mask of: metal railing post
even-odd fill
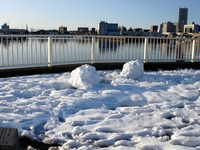
[[[92,40],[91,53],[91,64],[94,64],[95,62],[94,58],[95,56],[94,57],[95,53],[95,36],[92,36]]]
[[[48,39],[48,67],[51,67],[53,65],[52,62],[52,36],[49,36]]]
[[[149,38],[145,37],[144,45],[144,49],[143,62],[146,62],[147,60],[147,49],[148,43],[148,39]]]
[[[191,62],[194,62],[195,60],[195,51],[196,41],[197,40],[193,39],[192,44],[192,49]]]

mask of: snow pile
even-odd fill
[[[144,67],[143,62],[142,62],[138,60],[134,61],[130,61],[124,64],[123,67],[121,74],[121,75],[126,77],[129,78],[136,80],[140,78],[142,75],[143,77],[144,71]]]
[[[97,72],[95,68],[96,67],[91,66],[86,64],[87,65],[82,65],[82,66],[77,68],[71,72],[71,77],[69,81],[73,87],[78,88],[90,88],[94,86],[97,86],[100,82],[100,77]]]

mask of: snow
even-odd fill
[[[200,70],[187,69],[170,71],[143,71],[143,64],[138,61],[132,61],[123,66],[123,70],[103,71],[98,71],[93,67],[88,65],[84,65],[71,72],[60,73],[56,74],[48,74],[2,78],[0,80],[0,127],[11,127],[18,128],[20,136],[25,136],[38,141],[52,144],[56,143],[60,145],[59,149],[65,149],[92,150],[92,149],[143,150],[155,149],[162,150],[185,150],[183,149],[193,150],[200,149]]]
[[[138,60],[133,61],[135,60],[128,62],[124,64],[122,70],[121,75],[126,77],[129,78],[137,80],[138,79],[144,74],[144,67],[143,62],[142,62]]]
[[[95,68],[92,66],[85,64],[87,65],[82,65],[82,66],[77,68],[71,72],[71,76],[69,80],[69,81],[73,87],[78,88],[92,88],[94,86],[98,86],[98,85],[100,82],[100,77],[97,72]]]

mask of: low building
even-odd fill
[[[35,32],[30,33],[32,34],[45,35],[59,35],[59,31],[57,30],[45,30],[41,29],[43,30],[39,30]]]
[[[101,35],[119,35],[120,33],[118,30],[118,24],[116,23],[108,23],[104,21],[101,21],[98,25],[98,34]]]
[[[78,34],[89,34],[89,28],[87,27],[78,27]]]
[[[199,25],[197,24],[194,23],[190,24],[184,25],[184,33],[198,33],[199,31]]]
[[[123,32],[127,32],[127,28],[123,26],[122,26],[120,27],[119,28],[120,33],[122,36]]]
[[[95,28],[91,28],[91,30],[89,32],[90,35],[96,35],[97,33]]]
[[[150,32],[158,32],[158,26],[154,25],[150,27]]]
[[[9,25],[7,25],[6,23],[2,25],[0,31],[1,34],[28,34],[29,33],[28,30],[22,29],[10,29]]]
[[[175,24],[169,21],[167,22],[165,22],[161,24],[161,29],[160,30],[163,34],[168,33],[172,33],[176,32],[176,28]]]
[[[6,24],[8,23],[4,23],[1,27],[2,30],[8,30],[9,29],[9,25]]]
[[[133,29],[131,28],[125,31],[121,32],[121,35],[128,36],[149,36],[150,34],[150,30],[148,29],[137,28]]]
[[[178,22],[174,22],[173,24],[174,24],[176,34],[178,31],[179,33],[179,26]]]
[[[58,29],[61,35],[62,34],[66,34],[67,32],[67,27],[61,26],[62,27],[58,27],[60,28]]]

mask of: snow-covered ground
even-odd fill
[[[129,149],[144,150],[186,150],[200,149],[200,70],[187,70],[189,69],[170,71],[144,71],[140,68],[142,65],[137,66],[137,62],[130,63],[121,70],[107,71],[96,71],[93,67],[86,65],[79,67],[71,73],[70,72],[55,74],[48,74],[2,78],[0,80],[0,127],[11,127],[18,128],[20,136],[25,136],[47,143],[57,143],[61,145],[59,149],[77,149],[81,150],[100,149],[112,149],[125,150]]]

